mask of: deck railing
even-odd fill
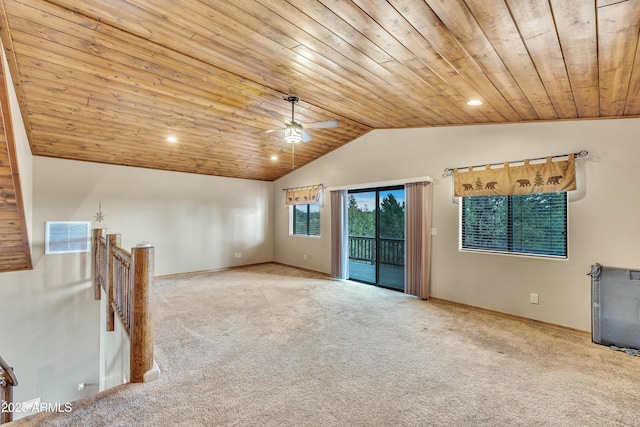
[[[405,255],[404,239],[396,239],[382,238],[378,239],[371,237],[349,236],[349,255],[350,259],[374,263],[376,262],[377,245],[380,244],[378,263],[395,266],[404,266]]]
[[[375,262],[376,250],[376,239],[369,237],[363,237],[349,236],[349,258],[354,260],[370,262],[372,263]]]
[[[95,229],[93,233],[95,269],[95,285],[96,299],[100,299],[100,288],[102,288],[107,298],[107,331],[114,331],[115,325],[115,314],[117,314],[130,340],[130,382],[143,382],[145,374],[153,368],[153,323],[151,305],[151,291],[153,284],[153,262],[154,248],[147,244],[142,244],[135,247],[130,252],[120,247],[120,234],[105,235],[105,229]]]
[[[18,385],[18,382],[12,368],[0,356],[0,385],[2,408],[0,411],[0,424],[11,422],[13,419],[13,387]]]

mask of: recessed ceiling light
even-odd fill
[[[278,156],[277,155],[273,155],[269,158],[273,161],[274,161],[278,160]]]
[[[478,106],[483,104],[483,101],[479,100],[469,100],[467,103],[468,105],[473,106]]]
[[[173,143],[177,142],[177,138],[173,136],[169,136],[171,137],[167,137],[167,142]]]

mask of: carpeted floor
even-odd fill
[[[341,282],[273,263],[250,267],[167,279],[156,281],[155,304],[155,357],[161,370],[161,379],[150,383],[121,386],[76,402],[70,414],[40,414],[17,421],[13,425],[98,426],[590,426],[640,426],[640,359],[591,343],[587,336],[551,329],[440,302],[422,301],[393,291],[350,282]]]

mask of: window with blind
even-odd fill
[[[90,233],[91,222],[46,221],[45,236],[45,254],[59,254],[68,253],[89,252],[91,248],[90,241],[91,231]]]
[[[549,257],[567,258],[567,192],[503,196],[462,197],[461,222],[461,249],[475,250]]]
[[[319,203],[313,203],[311,204],[307,204],[293,205],[292,225],[291,229],[293,234],[297,235],[320,236],[320,214]]]

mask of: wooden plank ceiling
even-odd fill
[[[639,0],[234,0],[2,0],[1,35],[9,60],[34,155],[270,181],[291,172],[291,147],[283,141],[282,123],[272,113],[290,117],[291,107],[282,97],[293,93],[302,99],[296,106],[296,121],[306,123],[335,119],[341,124],[337,129],[309,129],[313,141],[296,145],[295,164],[301,166],[374,129],[640,116]],[[485,102],[479,107],[465,104],[471,98]],[[166,137],[175,136],[179,142],[168,143]],[[255,133],[274,128],[279,132]]]

